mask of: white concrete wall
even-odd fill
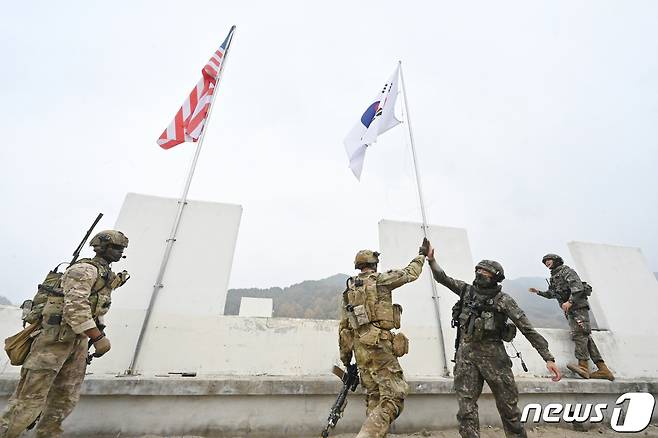
[[[658,336],[658,328],[656,313],[658,306],[658,282],[649,267],[640,249],[636,248],[581,242],[570,242],[568,246],[576,265],[575,268],[583,280],[588,281],[594,289],[589,301],[600,327],[611,330],[616,334],[629,334],[641,336]]]
[[[338,321],[330,321],[278,318],[248,318],[236,316],[213,316],[187,317],[172,313],[159,315],[159,320],[167,322],[153,326],[149,336],[150,341],[144,344],[143,352],[136,370],[145,375],[164,374],[171,372],[192,371],[205,375],[325,375],[330,373],[332,365],[339,362],[337,339]],[[124,372],[125,366],[122,360],[116,360],[113,349],[107,356],[92,363],[90,370],[97,374],[115,374]]]
[[[170,314],[175,314],[177,321],[222,314],[224,306],[242,208],[236,205],[194,201],[188,201],[183,213],[177,236],[163,281],[163,287],[159,290],[150,322],[144,340],[144,344],[152,344],[157,341],[150,334],[155,327],[165,327],[177,323],[168,319]],[[131,193],[127,195],[118,218],[115,228],[124,232],[131,240],[125,253],[128,258],[112,267],[116,270],[127,269],[132,276],[128,283],[113,293],[112,308],[107,317],[108,335],[113,340],[113,355],[108,360],[117,371],[128,368],[152,292],[178,204],[179,200]],[[159,345],[162,349],[164,355],[167,351],[164,345]]]
[[[264,298],[242,297],[241,300],[239,310],[239,316],[244,317],[262,317],[271,318],[273,314],[273,299],[269,298]]]
[[[434,282],[429,266],[427,262],[419,279],[394,291],[394,302],[403,305],[402,330],[411,340],[409,354],[400,359],[407,374],[434,376],[443,374],[444,363],[441,343],[439,337],[437,317],[432,297],[432,282]],[[421,224],[417,223],[382,220],[379,224],[379,233],[381,256],[381,270],[405,267],[418,253],[418,248],[422,242],[423,236]],[[428,237],[435,248],[437,261],[450,276],[467,281],[472,280],[474,267],[466,231],[465,229],[445,227],[431,225],[428,229]],[[443,286],[437,284],[438,303],[448,369],[452,370],[452,359],[454,352],[454,330],[450,326],[452,307],[459,297]]]
[[[233,248],[240,207],[199,204],[198,209],[190,208],[194,230],[182,231],[180,251],[173,256],[171,275],[165,279],[165,288],[159,298],[137,370],[147,375],[194,370],[201,375],[280,375],[284,376],[328,375],[331,365],[338,362],[337,321],[306,320],[302,319],[220,316],[226,284],[208,287],[209,278],[215,278],[219,269],[208,269],[206,263],[224,267],[227,276],[229,257],[217,261],[212,252],[203,250],[210,238],[214,249],[223,241]],[[600,306],[610,331],[596,331],[593,335],[606,361],[619,378],[658,378],[658,352],[652,347],[658,343],[655,327],[655,279],[648,281],[646,264],[637,249],[573,243],[575,267],[595,288],[592,301]],[[126,286],[117,291],[108,319],[108,334],[114,347],[106,356],[93,362],[89,371],[98,375],[123,373],[128,365],[141,320],[160,256],[151,246],[164,248],[153,227],[166,233],[168,227],[156,225],[163,220],[150,216],[170,204],[160,198],[129,195],[126,201],[127,213],[119,218],[118,228],[124,230],[131,240],[127,260],[116,267],[131,270],[134,276]],[[393,292],[395,301],[404,306],[402,328],[411,341],[410,354],[401,359],[407,378],[440,377],[443,370],[437,325],[431,295],[430,272],[426,264],[422,278]],[[381,269],[405,267],[416,253],[422,237],[419,224],[381,221],[380,228]],[[431,226],[430,233],[440,263],[451,276],[467,281],[473,277],[473,265],[465,230]],[[567,330],[541,329],[562,369],[573,358],[573,345]],[[547,376],[543,360],[520,334],[515,342],[531,371],[524,374],[517,360],[513,362],[516,375]],[[449,327],[450,309],[458,297],[439,286],[440,313],[449,359],[451,359],[454,330]],[[0,340],[21,330],[20,308],[0,305]],[[18,373],[19,368],[9,366],[6,358],[2,355],[0,374]],[[618,315],[630,311],[632,330],[625,328],[628,322]],[[198,259],[200,255],[210,258],[199,263],[201,270],[192,262],[180,258]],[[198,296],[204,296],[215,304],[201,305]],[[203,238],[205,228],[218,236]],[[626,309],[626,302],[645,303]],[[231,222],[223,226],[214,226],[223,220]],[[627,283],[638,277],[641,283]],[[632,290],[622,288],[626,284],[632,284]],[[194,219],[195,213],[207,217]]]

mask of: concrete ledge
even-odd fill
[[[165,436],[195,435],[208,437],[231,436],[267,436],[272,437],[317,436],[324,426],[330,408],[340,388],[340,381],[332,376],[311,376],[297,377],[263,376],[138,377],[114,377],[90,375],[85,381],[79,405],[64,425],[69,437],[108,436],[126,437],[153,434]],[[619,395],[629,392],[647,392],[658,395],[658,380],[589,381],[566,379],[556,384],[546,379],[517,379],[520,392],[520,407],[533,402],[545,406],[550,403],[606,403],[612,407]],[[452,390],[452,379],[412,379],[403,415],[395,422],[394,431],[401,433],[444,429],[456,426],[457,401]],[[349,396],[349,405],[335,433],[356,432],[365,418],[365,401],[361,390]],[[480,419],[482,425],[500,425],[493,397],[486,386],[480,401]],[[0,381],[0,408],[5,405],[17,382],[17,377],[1,376]],[[608,422],[611,409],[605,414]]]
[[[109,396],[125,395],[132,396],[212,396],[249,395],[335,395],[341,389],[341,382],[334,376],[307,376],[299,377],[277,376],[211,376],[189,377],[101,377],[88,375],[83,384],[82,395]],[[622,394],[628,392],[645,392],[658,394],[658,380],[618,380],[611,382],[600,380],[564,379],[556,384],[548,379],[526,378],[515,378],[520,394]],[[452,379],[443,378],[409,379],[410,394],[424,395],[441,394],[454,394]],[[0,375],[0,397],[7,397],[13,392],[18,380],[18,376]],[[485,384],[484,393],[491,393]],[[362,392],[360,387],[357,393]]]

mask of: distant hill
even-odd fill
[[[531,323],[536,327],[568,329],[569,327],[563,312],[559,307],[557,300],[551,299],[550,300],[528,292],[529,288],[534,287],[541,290],[547,290],[547,285],[544,278],[540,277],[521,277],[523,278],[503,280],[503,290],[515,299],[521,309],[523,309]]]
[[[277,287],[262,289],[255,288],[237,289],[232,289],[228,291],[224,315],[239,315],[241,297],[269,298],[273,299],[273,317],[305,318],[310,319],[338,319],[340,314],[340,299],[348,274],[337,274],[321,280],[309,280],[283,288]],[[556,300],[549,300],[527,292],[529,287],[533,287],[544,290],[547,286],[544,279],[540,277],[525,277],[511,280],[504,280],[503,289],[513,297],[525,312],[534,326],[545,328],[557,328],[568,329],[568,324]],[[595,320],[592,325],[596,327]]]
[[[285,288],[275,287],[264,289],[253,288],[247,289],[232,289],[228,290],[224,313],[226,315],[238,315],[241,297],[273,298],[273,317],[283,317],[317,319],[339,319],[341,293],[344,289],[348,274],[338,274],[321,280],[307,280]]]
[[[12,305],[12,304],[8,299],[3,296],[0,296],[0,305]]]

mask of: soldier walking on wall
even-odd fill
[[[362,383],[366,391],[367,418],[356,438],[385,437],[390,425],[402,412],[404,400],[408,392],[408,386],[397,358],[408,352],[408,339],[400,332],[394,333],[390,330],[400,328],[401,306],[392,302],[392,290],[419,278],[427,252],[421,248],[420,255],[414,258],[406,268],[399,270],[391,270],[385,273],[377,273],[379,253],[368,250],[359,251],[355,258],[354,267],[362,272],[347,280],[347,288],[343,294],[342,317],[339,326],[339,346],[341,359],[345,366],[349,365],[354,354]]]
[[[552,381],[560,381],[561,375],[548,348],[548,343],[532,326],[529,320],[512,297],[502,291],[500,283],[505,279],[502,266],[497,261],[483,260],[475,267],[475,280],[471,284],[449,277],[438,264],[434,257],[434,249],[430,244],[427,257],[435,280],[461,297],[455,308],[455,313],[460,339],[456,354],[456,362],[454,370],[454,385],[459,404],[458,418],[460,435],[465,438],[475,438],[480,436],[478,410],[477,402],[482,390],[484,381],[488,383],[496,401],[496,405],[507,437],[527,437],[526,433],[520,420],[521,415],[518,405],[518,391],[511,368],[512,364],[503,344],[503,340],[510,341],[519,329],[546,362],[546,367],[553,374]],[[513,324],[507,323],[508,318]]]
[[[605,363],[591,335],[591,326],[589,312],[588,297],[591,293],[591,288],[588,284],[581,281],[576,271],[564,264],[563,260],[558,254],[546,254],[542,259],[542,263],[550,270],[551,276],[548,291],[541,291],[535,288],[529,288],[530,292],[549,299],[556,299],[568,320],[572,338],[575,344],[575,354],[578,364],[568,364],[567,368],[584,378],[605,379],[613,381],[614,376]],[[597,371],[590,373],[589,362],[590,357],[597,367]]]
[[[91,259],[81,259],[69,267],[62,276],[61,289],[51,291],[44,306],[35,317],[36,322],[41,321],[40,331],[34,340],[29,353],[22,367],[20,380],[0,419],[0,438],[16,438],[41,415],[36,428],[36,438],[58,438],[62,436],[62,422],[73,410],[79,399],[80,389],[86,370],[89,341],[95,346],[94,357],[99,357],[108,352],[111,346],[109,340],[102,331],[102,318],[110,308],[111,292],[125,283],[129,276],[126,271],[116,274],[110,269],[110,263],[121,260],[124,249],[128,246],[128,238],[120,231],[109,230],[100,232],[93,237],[90,243],[97,255]]]

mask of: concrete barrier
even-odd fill
[[[182,378],[178,377],[118,378],[92,376],[85,380],[79,405],[65,423],[66,437],[125,437],[153,434],[165,436],[193,435],[211,437],[220,436],[281,437],[318,436],[325,424],[329,410],[340,388],[339,379],[320,376],[308,376],[303,378],[270,376]],[[570,380],[554,383],[546,379],[519,379],[520,408],[529,403],[538,403],[545,406],[551,403],[606,403],[609,407],[603,411],[608,424],[616,400],[622,393],[635,392],[658,393],[658,381],[594,381]],[[401,416],[394,424],[392,432],[406,433],[455,427],[457,406],[451,379],[410,379],[410,393]],[[365,401],[360,389],[354,394],[350,394],[345,414],[335,432],[357,432],[365,417]],[[479,403],[481,425],[501,425],[493,398],[486,385]],[[0,376],[0,409],[16,385],[15,379]]]

